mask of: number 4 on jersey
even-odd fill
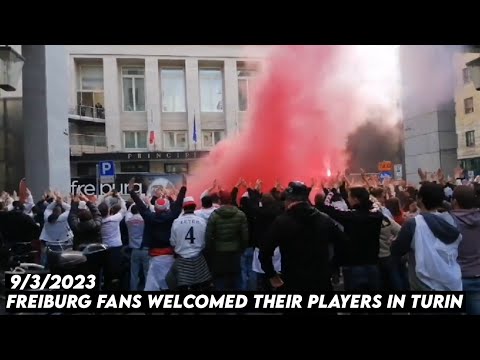
[[[194,234],[194,228],[192,227],[191,226],[185,237],[185,241],[186,240],[190,241],[191,244],[193,244],[195,239]]]

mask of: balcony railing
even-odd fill
[[[95,119],[104,120],[105,118],[105,108],[101,107],[94,107],[82,105],[77,105],[76,107],[72,107],[69,111],[70,115],[75,115],[79,117],[80,118]]]
[[[106,137],[102,135],[96,135],[74,134],[70,134],[70,143],[71,155],[80,155],[86,153],[103,153],[108,152],[108,149],[106,141]]]

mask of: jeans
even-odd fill
[[[378,267],[375,265],[364,265],[360,266],[343,267],[344,283],[344,287],[346,291],[367,290],[379,290],[380,286],[380,280]]]
[[[254,253],[254,248],[247,248],[244,252],[241,257],[241,275],[242,277],[241,290],[246,291],[254,291],[256,288],[256,273],[252,270],[252,266]]]
[[[237,291],[241,289],[242,283],[242,278],[240,273],[231,273],[233,274],[214,275],[213,281],[215,290],[224,291]]]
[[[174,262],[174,258],[173,255],[161,255],[159,256],[151,257],[148,270],[145,287],[144,291],[153,291],[168,290],[168,286],[166,280],[166,276],[170,270]]]
[[[466,311],[468,315],[480,315],[480,278],[468,279],[462,279],[463,287],[463,291],[466,291]]]
[[[402,264],[398,258],[391,256],[379,258],[379,269],[381,280],[382,288],[386,290],[405,291],[409,289],[408,282],[408,276],[407,271],[404,264]]]
[[[140,284],[139,277],[141,271],[143,271],[144,281],[146,281],[149,267],[150,257],[148,253],[148,249],[132,249],[130,261],[130,291],[140,291],[144,289],[139,289]]]

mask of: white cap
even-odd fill
[[[188,196],[184,198],[183,204],[184,208],[186,206],[192,205],[196,205],[194,198],[192,196]]]

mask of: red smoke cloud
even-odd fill
[[[344,57],[348,47],[338,46],[281,46],[274,49],[267,60],[260,75],[256,81],[255,91],[251,99],[256,100],[250,107],[247,122],[242,132],[221,142],[208,157],[198,162],[189,181],[189,194],[198,197],[203,190],[209,187],[215,178],[228,192],[241,177],[253,183],[258,179],[263,179],[265,191],[273,186],[277,178],[285,185],[292,180],[301,180],[309,184],[312,177],[326,176],[329,170],[334,174],[338,171],[343,171],[346,165],[343,151],[346,136],[359,121],[360,109],[365,109],[355,88],[355,80],[350,77],[357,70],[351,66],[345,71]]]

